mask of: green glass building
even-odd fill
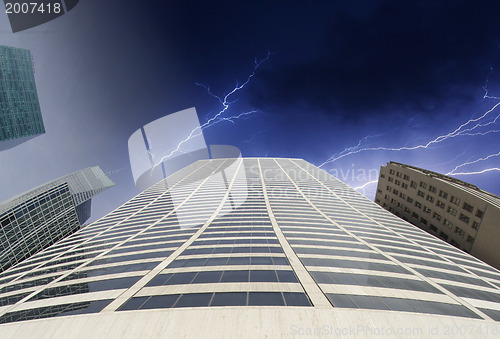
[[[33,62],[30,50],[0,45],[0,150],[11,148],[36,136],[45,133],[35,82]]]
[[[0,204],[0,273],[10,267],[19,263],[61,239],[72,234],[81,228],[91,215],[91,198],[101,192],[115,185],[97,165],[65,176],[39,186],[10,199]]]

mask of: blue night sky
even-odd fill
[[[10,150],[0,152],[0,202],[45,182],[89,166],[99,165],[117,185],[93,199],[93,221],[138,194],[131,174],[127,145],[129,136],[143,125],[168,114],[195,106],[202,124],[222,110],[220,103],[196,82],[209,86],[214,94],[223,96],[245,81],[254,70],[255,62],[266,58],[247,86],[231,98],[237,100],[222,117],[228,117],[252,110],[258,111],[231,122],[223,121],[203,130],[207,144],[227,144],[237,146],[244,156],[298,157],[319,166],[356,188],[373,201],[378,169],[388,161],[397,161],[451,175],[500,196],[500,117],[500,108],[495,109],[500,93],[500,1],[398,1],[394,0],[318,1],[215,1],[197,4],[186,1],[81,1],[74,9],[53,21],[25,31],[12,33],[5,13],[0,11],[0,44],[30,49],[34,57],[36,82],[46,133]]]

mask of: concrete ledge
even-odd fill
[[[0,325],[0,335],[1,339],[18,338],[197,338],[311,338],[317,337],[326,338],[407,338],[498,338],[500,334],[500,322],[447,316],[388,311],[334,308],[330,309],[320,309],[309,307],[215,307],[213,308],[190,308],[113,312],[50,318]]]

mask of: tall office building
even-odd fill
[[[33,61],[30,51],[26,49],[4,46],[0,46],[0,150],[11,148],[36,136],[45,133],[35,82]]]
[[[381,168],[375,201],[384,208],[424,230],[463,250],[495,267],[500,269],[500,223],[500,198],[473,185],[454,178],[424,169],[395,162],[391,162]]]
[[[379,335],[402,337],[425,337],[449,335],[455,337],[497,337],[500,332],[500,272],[484,263],[389,213],[332,176],[303,160],[291,159],[249,158],[200,160],[158,182],[106,216],[0,275],[0,333],[3,338],[25,337],[33,333],[42,333],[48,337],[203,337],[293,337],[297,336],[370,337]]]
[[[40,186],[0,204],[0,272],[16,264],[78,230],[90,216],[91,208],[91,197],[115,184],[97,166],[73,173]]]

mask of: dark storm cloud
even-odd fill
[[[379,6],[372,6],[367,10],[361,10],[366,2],[358,1],[347,5],[338,1],[336,9],[332,11],[321,52],[317,58],[304,60],[297,59],[295,64],[280,68],[277,64],[262,71],[259,77],[260,85],[253,88],[253,103],[264,109],[277,106],[302,104],[326,112],[343,112],[353,119],[358,118],[366,112],[373,112],[396,107],[432,112],[453,100],[456,105],[458,100],[472,100],[471,88],[480,89],[487,76],[491,66],[500,65],[500,23],[498,19],[500,12],[500,1],[392,1],[378,2]],[[297,41],[297,49],[302,42]]]

